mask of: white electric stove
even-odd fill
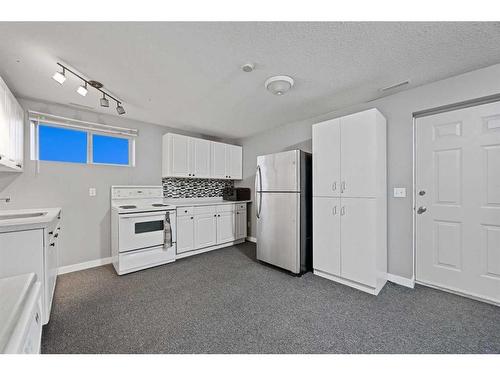
[[[176,207],[163,203],[163,186],[111,186],[111,206],[112,250],[113,264],[116,272],[120,275],[175,261],[176,247]]]

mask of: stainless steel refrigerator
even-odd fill
[[[255,206],[257,221],[257,259],[292,272],[299,275],[311,269],[312,261],[312,155],[298,149],[274,154],[258,156],[255,183]]]

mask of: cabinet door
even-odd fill
[[[341,169],[342,197],[376,197],[377,149],[377,131],[375,111],[366,111],[341,118]]]
[[[222,212],[217,214],[217,244],[219,244],[234,241],[235,239],[235,212]]]
[[[238,210],[240,211],[236,211],[236,239],[239,239],[246,238],[247,232],[247,214],[246,210]]]
[[[341,198],[341,277],[376,288],[376,254],[377,238],[376,234],[377,226],[376,216],[377,200],[368,198]]]
[[[177,216],[177,253],[180,253],[193,250],[194,248],[194,238],[195,240],[194,231],[194,216]]]
[[[9,144],[9,136],[10,126],[8,109],[7,100],[7,94],[8,90],[3,81],[0,78],[0,156],[7,157],[8,150]]]
[[[313,197],[313,268],[333,275],[340,276],[341,266],[340,231],[341,231],[340,222],[340,198],[318,197]]]
[[[56,232],[53,237],[52,235],[49,239],[46,250],[46,260],[45,258],[46,266],[45,292],[45,296],[47,303],[47,317],[50,316],[51,307],[57,278],[58,266],[58,261],[59,241],[60,231],[56,230]]]
[[[211,177],[218,179],[225,179],[227,174],[226,173],[226,145],[222,143],[216,142],[211,142]]]
[[[189,154],[190,158],[190,172],[192,177],[205,178],[210,177],[210,141],[194,138],[190,138],[190,150]]]
[[[43,242],[44,244],[43,229],[36,229],[34,230],[29,230],[16,232],[0,233],[0,278],[18,275],[32,272],[36,274],[38,280],[43,282],[44,278],[44,274],[43,270],[44,262],[43,257],[44,253]]]
[[[226,144],[226,166],[228,166],[226,173],[229,179],[242,179],[242,147],[240,146]]]
[[[194,223],[195,243],[194,245],[196,249],[216,245],[217,223],[217,215],[211,213],[209,214],[202,214],[194,216]]]
[[[190,137],[173,134],[172,133],[170,141],[170,148],[171,150],[169,154],[170,160],[170,175],[177,177],[189,177],[191,172],[190,171]]]
[[[334,119],[313,126],[312,131],[312,143],[313,155],[312,159],[313,165],[313,196],[340,196],[341,154],[340,151],[340,119]]]

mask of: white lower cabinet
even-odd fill
[[[58,246],[60,234],[59,217],[46,228],[14,231],[10,232],[0,233],[0,277],[7,277],[27,273],[35,273],[42,286],[42,324],[48,323],[56,284],[58,268]]]
[[[340,208],[340,198],[314,197],[313,202],[314,221],[313,230],[313,244],[314,248],[313,265],[313,269],[318,269],[333,275],[340,276],[340,262],[341,258],[340,251]]]
[[[194,221],[194,217],[190,215],[186,216],[180,216],[180,211],[178,208],[177,213],[177,227],[176,225],[177,233],[177,253],[181,253],[193,250],[194,248],[195,240],[194,227],[195,229]]]
[[[235,214],[233,210],[229,212],[222,212],[217,214],[217,244],[221,244],[227,242],[234,241],[236,237],[235,234]]]
[[[246,209],[242,210],[237,210],[236,213],[236,237],[237,239],[246,238],[247,234],[247,216]]]
[[[200,214],[194,216],[194,226],[195,244],[195,248],[201,248],[215,245],[217,242],[217,217],[215,213],[208,213],[206,214]]]
[[[235,241],[246,238],[247,231],[246,208],[246,203],[230,203],[221,205],[205,206],[177,207],[177,254],[180,254],[195,250],[203,249],[226,244],[231,244]]]

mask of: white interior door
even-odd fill
[[[312,133],[312,144],[313,154],[312,158],[313,168],[313,196],[340,196],[340,170],[341,164],[340,159],[341,155],[340,150],[340,119],[333,119],[313,126]]]
[[[320,197],[313,197],[313,268],[336,276],[340,276],[340,237],[340,198]]]
[[[416,202],[417,215],[416,226],[416,279],[421,282],[495,302],[500,304],[500,103],[497,102],[438,114],[417,119]]]

